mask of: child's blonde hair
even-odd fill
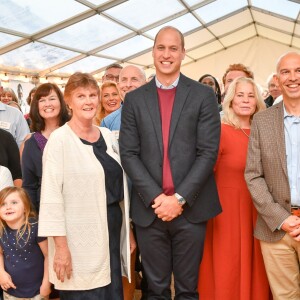
[[[27,231],[27,237],[25,243],[27,243],[30,236],[30,227],[29,219],[32,217],[36,217],[36,214],[31,203],[29,196],[26,191],[22,188],[16,187],[6,187],[0,191],[0,205],[1,207],[3,203],[7,197],[11,194],[15,192],[18,193],[19,196],[23,203],[25,212],[24,215],[24,225],[19,228],[16,235],[16,238],[17,244]],[[0,218],[0,237],[2,238],[7,226],[6,222]]]

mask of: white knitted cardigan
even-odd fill
[[[43,169],[39,223],[39,236],[48,236],[49,262],[49,278],[56,288],[62,290],[88,290],[107,285],[111,281],[110,272],[109,240],[107,222],[107,212],[104,171],[100,163],[94,154],[92,146],[83,144],[67,123],[51,134],[44,151],[43,160]],[[72,259],[72,277],[62,282],[58,281],[53,269],[53,261],[55,250],[53,236],[66,236]],[[124,171],[124,200],[120,204],[123,214],[123,219],[121,239],[121,252],[122,272],[130,279],[130,262],[129,235],[129,207],[127,183]],[[101,133],[105,140],[107,147],[107,153],[120,164],[117,141],[112,133],[107,128],[100,128]]]

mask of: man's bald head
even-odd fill
[[[146,76],[144,71],[140,68],[136,66],[132,65],[128,65],[121,70],[120,74],[120,78],[118,86],[121,93],[121,97],[124,99],[126,93],[131,91],[141,86],[146,83]]]
[[[296,57],[300,57],[300,54],[296,52],[291,52],[293,51],[289,52],[288,52],[279,57],[279,59],[277,61],[276,67],[277,75],[279,74],[282,62],[283,61],[290,58]]]

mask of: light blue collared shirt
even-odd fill
[[[284,113],[284,123],[285,141],[286,149],[287,167],[289,183],[290,187],[291,199],[291,205],[300,206],[300,118],[293,115],[288,114],[283,103]]]
[[[115,111],[111,113],[103,119],[100,126],[103,127],[105,127],[111,130],[112,131],[119,131],[121,126],[121,120],[122,106],[121,104],[120,108]]]
[[[168,86],[164,86],[164,85],[160,83],[156,76],[155,77],[156,85],[158,88],[165,89],[172,89],[176,87],[177,87],[179,80],[180,75],[179,77],[178,75],[178,77],[172,84]]]
[[[29,133],[29,128],[25,119],[22,113],[17,109],[13,107],[6,105],[1,102],[0,103],[0,128],[1,128],[11,133],[16,141],[19,147],[20,147],[25,138]]]

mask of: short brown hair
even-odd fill
[[[70,76],[70,77],[65,87],[64,94],[65,101],[68,103],[68,101],[73,91],[80,87],[92,87],[96,89],[97,91],[98,96],[100,97],[100,90],[97,82],[93,76],[91,74],[87,73],[86,73],[77,72]]]
[[[112,68],[123,69],[123,67],[119,64],[115,63],[110,65],[105,68],[105,71],[107,71],[107,70]]]
[[[159,34],[163,31],[168,30],[170,29],[175,31],[179,34],[181,42],[182,49],[184,49],[185,45],[184,38],[183,34],[176,28],[172,26],[166,26],[162,28],[157,32],[157,33],[154,40],[154,45],[156,44],[157,38]]]
[[[28,98],[27,96],[26,100],[27,103],[30,107],[32,99],[31,98],[32,93],[35,93],[38,87],[34,87],[34,89],[33,87],[29,93]]]
[[[47,96],[53,91],[56,93],[59,99],[61,107],[59,115],[59,126],[61,126],[65,124],[70,118],[67,107],[64,100],[63,95],[59,88],[56,84],[50,83],[44,83],[38,87],[34,95],[33,99],[31,103],[29,117],[30,115],[31,123],[31,130],[34,132],[38,131],[39,132],[45,129],[45,123],[44,119],[40,116],[39,111],[39,101],[42,97],[46,97]]]
[[[236,64],[233,64],[229,65],[229,66],[225,72],[222,79],[224,86],[225,84],[227,74],[231,71],[240,71],[245,73],[246,75],[245,77],[249,78],[254,79],[254,75],[252,71],[247,67],[244,65],[240,63]]]

